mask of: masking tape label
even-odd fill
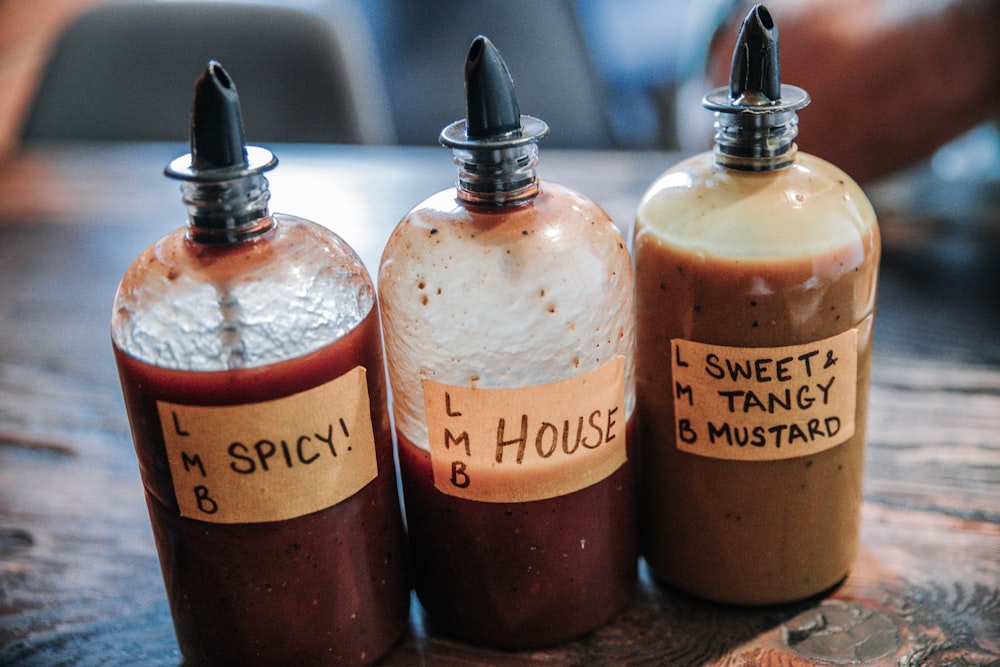
[[[175,492],[182,516],[215,523],[251,523],[289,519],[333,506],[356,493],[376,477],[378,473],[365,367],[359,367],[321,386],[276,400],[232,406],[192,406],[161,401],[157,403]]]
[[[524,502],[561,496],[602,481],[627,460],[624,397],[625,358],[620,356],[593,370],[556,383],[510,389],[488,389],[440,384],[425,378],[423,387],[435,488],[449,495],[483,502]]]
[[[855,429],[857,363],[857,330],[851,329],[835,336],[807,344],[768,348],[745,348],[711,345],[679,339],[671,340],[673,391],[677,448],[704,457],[747,461],[788,459],[813,454],[837,446],[851,437]]]

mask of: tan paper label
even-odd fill
[[[745,348],[711,345],[679,339],[672,339],[672,365],[677,449],[706,457],[748,461],[788,459],[812,454],[837,446],[852,437],[855,427],[857,360],[857,331],[853,329],[826,339],[806,344],[771,348]]]
[[[197,406],[157,402],[173,483],[182,516],[215,523],[249,523],[289,519],[333,506],[356,493],[378,475],[365,367],[359,367],[321,386],[276,400],[233,406]]]
[[[435,487],[448,495],[485,502],[524,502],[561,496],[597,483],[618,469],[627,460],[624,397],[625,358],[620,356],[592,371],[558,382],[515,389],[488,389],[443,385],[424,378],[423,386]]]

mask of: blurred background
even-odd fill
[[[330,32],[358,81],[350,110],[324,106],[318,69],[291,62],[281,71],[274,65],[300,41],[277,22],[244,25],[237,6],[214,1],[217,13],[201,15],[190,4],[166,0],[124,3],[119,0],[0,0],[0,158],[35,142],[85,140],[185,141],[191,88],[209,53],[224,62],[240,89],[248,140],[259,143],[286,142],[436,145],[441,127],[463,116],[463,67],[467,45],[478,32],[489,36],[505,56],[519,92],[522,111],[545,119],[553,127],[545,147],[699,151],[711,147],[712,116],[699,105],[705,91],[726,81],[736,30],[751,3],[728,0],[434,0],[298,0],[242,3],[300,10],[308,22]],[[814,102],[800,113],[800,148],[833,161],[865,185],[914,166],[948,184],[969,181],[995,183],[1000,173],[1000,0],[776,0],[767,3],[781,30],[782,80],[808,89]],[[103,12],[123,5],[172,6],[174,11],[145,15],[143,28]],[[197,32],[218,47],[204,52],[185,41]],[[301,107],[295,121],[274,102],[279,98]],[[154,92],[168,80],[185,92]],[[994,188],[989,213],[996,216]]]

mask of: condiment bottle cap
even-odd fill
[[[195,84],[190,124],[190,153],[174,159],[165,169],[166,175],[183,180],[202,182],[218,182],[235,179],[273,169],[277,164],[277,158],[267,149],[246,145],[240,103],[235,83],[219,62],[211,60]]]
[[[531,116],[521,114],[512,78],[500,53],[487,37],[479,35],[473,41],[468,52],[465,69],[466,118],[451,124],[442,131],[439,141],[445,146],[462,149],[501,149],[536,142],[548,133],[548,125],[543,121]]]
[[[793,152],[793,140],[797,133],[797,110],[809,104],[809,95],[801,88],[781,83],[778,32],[777,26],[768,10],[760,4],[753,6],[742,24],[733,54],[729,86],[715,89],[704,96],[703,105],[716,113],[716,151],[729,166],[753,170],[774,168],[788,162],[765,164],[754,160],[777,158]]]

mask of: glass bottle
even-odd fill
[[[405,542],[397,493],[374,286],[358,256],[343,240],[314,222],[269,212],[266,172],[278,163],[270,151],[245,144],[236,88],[222,66],[212,61],[195,85],[190,154],[171,162],[165,174],[179,179],[190,223],[152,244],[127,270],[115,295],[111,336],[180,651],[188,665],[369,664],[390,649],[407,627],[409,588],[403,562]]]
[[[578,636],[603,624],[628,603],[636,576],[635,485],[630,435],[633,409],[634,285],[630,258],[622,235],[603,210],[581,194],[537,178],[537,142],[547,131],[546,123],[520,113],[509,72],[492,42],[480,35],[471,44],[466,65],[467,118],[443,129],[440,142],[453,149],[458,170],[458,185],[431,196],[404,216],[386,244],[379,272],[379,295],[416,592],[436,628],[475,643],[512,648],[547,645]]]
[[[704,104],[716,113],[716,148],[672,167],[653,183],[638,207],[634,236],[638,309],[637,379],[643,468],[641,533],[643,553],[656,577],[680,589],[718,601],[742,604],[768,604],[800,599],[832,587],[846,576],[857,551],[872,340],[880,243],[875,213],[860,187],[836,166],[796,149],[797,110],[809,102],[804,90],[780,83],[777,27],[765,7],[755,6],[745,19],[735,48],[730,85],[707,94]]]

